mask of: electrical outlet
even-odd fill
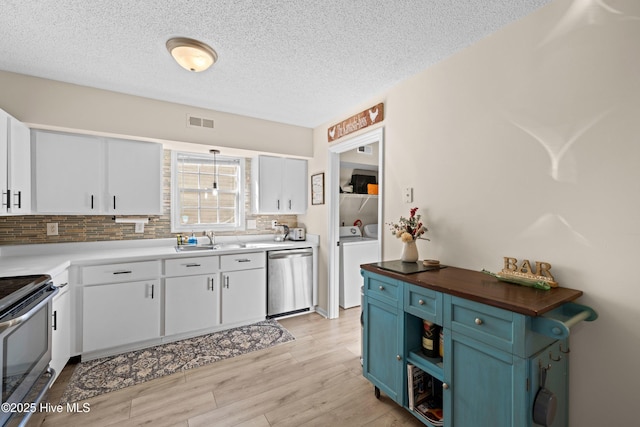
[[[275,229],[278,223],[278,221],[276,220],[272,220],[271,223],[271,228],[274,229]]]
[[[57,236],[58,234],[58,223],[47,223],[47,236]]]
[[[137,233],[144,233],[144,223],[135,223],[135,228],[134,232]]]

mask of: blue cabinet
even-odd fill
[[[371,356],[363,359],[363,374],[376,386],[376,391],[381,390],[396,402],[402,404],[402,398],[404,365],[402,353],[403,331],[402,311],[398,305],[400,300],[398,294],[401,284],[396,281],[381,277],[370,277],[365,283],[365,291],[363,321],[364,325],[363,338],[363,353]]]
[[[442,388],[437,394],[444,418],[444,427],[538,427],[533,418],[533,410],[544,372],[546,388],[555,394],[557,409],[548,425],[552,427],[568,426],[568,332],[570,326],[581,320],[594,321],[598,316],[591,308],[572,303],[582,292],[567,290],[551,293],[504,283],[488,284],[502,287],[519,301],[529,297],[539,313],[525,313],[516,303],[511,311],[507,300],[495,305],[483,302],[482,289],[488,287],[486,275],[453,268],[445,276],[429,276],[429,272],[416,275],[402,275],[378,269],[372,264],[363,265],[364,289],[363,374],[375,387],[376,393],[382,392],[409,410],[427,426],[433,425],[418,412],[410,410],[407,372],[410,365],[420,368],[432,383]],[[421,353],[423,319],[438,324],[443,329],[444,357],[430,358]],[[476,294],[470,284],[469,277],[478,279],[480,291]],[[454,278],[464,278],[464,292],[456,288]],[[544,300],[549,308],[545,308],[536,298]]]

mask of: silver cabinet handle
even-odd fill
[[[2,195],[3,199],[2,202],[2,206],[6,206],[9,207],[10,201],[10,190],[7,190],[7,192],[3,192]],[[6,194],[6,203],[4,197]]]
[[[154,299],[154,292],[155,284],[151,284],[151,299]]]
[[[186,267],[200,267],[201,265],[202,264],[192,263],[190,264],[186,264]]]
[[[477,325],[481,325],[483,324],[483,320],[479,318],[475,318],[475,324]]]
[[[53,322],[52,329],[55,331],[57,331],[57,311],[58,310],[54,311],[52,316],[53,318]]]
[[[243,258],[239,259],[235,259],[236,262],[244,263],[247,262],[251,262],[251,260],[246,258]]]
[[[126,274],[130,274],[133,272],[129,270],[130,271],[118,271],[112,273],[115,275]]]
[[[418,301],[419,305],[423,305],[426,303],[421,299]]]
[[[382,291],[384,291],[385,287],[384,289],[384,286],[380,285],[382,286],[379,286],[379,290]]]
[[[443,383],[442,386],[442,387],[444,390],[448,390],[449,389],[449,385],[447,383]]]
[[[396,358],[398,361],[401,361],[402,359],[401,355],[397,355]]]
[[[211,290],[213,292],[215,287],[214,282],[214,278],[210,277],[208,277],[207,280],[207,290]]]
[[[61,289],[67,286],[68,284],[68,282],[64,282],[66,283],[63,283],[57,286],[60,290]]]
[[[228,290],[229,286],[229,276],[225,276],[224,278],[225,282],[225,286]]]

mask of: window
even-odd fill
[[[185,153],[172,151],[172,184],[171,227],[173,232],[213,230],[223,231],[244,230],[244,159],[220,156],[216,156],[216,164],[214,169],[214,157],[209,154]],[[217,184],[217,193],[213,189],[214,180]]]

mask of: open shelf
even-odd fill
[[[443,365],[442,358],[439,357],[435,358],[430,358],[422,354],[421,349],[410,350],[408,358],[408,362],[413,364],[434,377],[435,378],[443,382],[444,378]]]

